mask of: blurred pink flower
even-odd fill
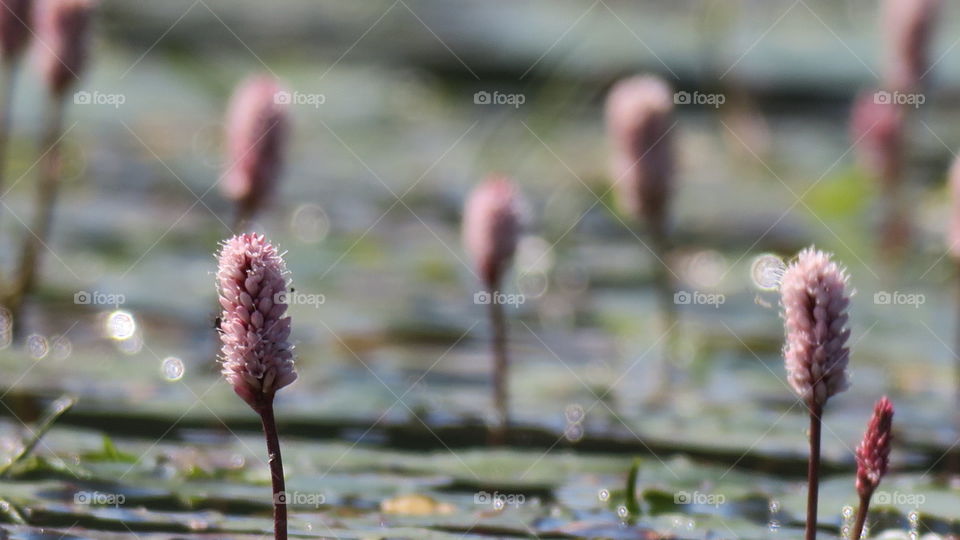
[[[807,403],[812,409],[822,407],[830,397],[847,389],[849,385],[847,371],[849,350],[846,344],[851,331],[846,328],[848,316],[846,312],[849,301],[845,288],[848,278],[844,270],[831,260],[830,256],[811,247],[800,252],[798,259],[787,268],[781,281],[781,295],[786,329],[785,364],[790,385]]]
[[[497,288],[515,252],[521,230],[520,196],[517,189],[506,177],[492,176],[476,187],[466,201],[463,220],[463,240],[468,254],[472,259],[484,283],[493,290]]]
[[[80,77],[85,67],[88,54],[91,20],[94,4],[93,0],[44,0],[39,4],[38,25],[38,38],[41,67],[47,85],[51,93],[56,96],[62,96]]]
[[[283,317],[286,310],[287,273],[284,262],[275,248],[260,234],[243,234],[232,237],[224,243],[220,252],[217,279],[221,307],[222,372],[237,394],[256,410],[272,401],[276,391],[292,383],[297,377],[294,367],[292,347],[288,340],[290,331],[290,317]]]
[[[882,24],[883,36],[887,41],[887,69],[885,75],[887,89],[905,92],[919,91],[924,86],[922,79],[926,77],[929,69],[929,45],[933,37],[934,24],[940,11],[941,0],[885,0],[882,12]]]
[[[613,175],[620,202],[625,211],[638,218],[645,218],[650,225],[661,227],[665,224],[674,168],[672,142],[669,133],[672,127],[673,95],[668,85],[659,78],[652,76],[635,76],[616,83],[609,93],[606,102],[606,120],[608,132],[613,146]]]
[[[9,59],[20,55],[31,38],[31,27],[33,20],[33,0],[0,0],[0,50],[5,58]]]
[[[856,451],[857,472],[856,485],[858,493],[862,497],[868,497],[877,487],[888,468],[892,437],[892,422],[894,411],[892,403],[885,396],[876,402],[874,410],[863,439]]]
[[[248,78],[237,87],[229,103],[226,120],[227,168],[220,188],[226,197],[237,202],[243,215],[249,218],[263,205],[274,189],[281,172],[289,128],[286,101],[283,97],[284,90],[274,78],[266,75],[259,75]]]
[[[950,225],[947,233],[948,251],[956,260],[960,260],[960,157],[954,160],[950,169],[948,179],[948,188],[950,193],[951,203]]]
[[[857,96],[854,102],[850,122],[850,133],[852,141],[856,145],[861,166],[877,180],[889,185],[900,182],[904,139],[903,137],[904,117],[901,106],[884,100],[884,90],[874,92],[864,92]]]

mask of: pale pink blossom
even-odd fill
[[[519,193],[516,187],[505,177],[494,176],[489,178],[474,189],[466,201],[463,220],[463,239],[467,253],[472,259],[481,278],[488,287],[495,290],[499,285],[516,249],[521,229],[521,215]]]
[[[829,254],[809,248],[800,252],[798,259],[787,268],[781,281],[781,301],[783,306],[786,332],[785,363],[789,383],[798,395],[802,397],[811,408],[824,406],[828,398],[847,389],[849,385],[847,370],[849,351],[847,344],[850,332],[847,326],[849,297],[845,289],[848,278],[845,270],[830,260]]]
[[[92,0],[44,0],[39,4],[38,25],[38,45],[42,72],[49,90],[53,95],[61,96],[74,84],[79,80],[86,66],[90,37],[90,30],[93,9],[95,4]]]
[[[651,226],[662,227],[665,222],[669,200],[673,189],[674,158],[670,133],[672,126],[673,95],[669,86],[662,79],[652,76],[637,76],[617,82],[608,94],[605,113],[608,132],[613,147],[612,164],[614,183],[622,207],[633,216],[645,219]]]
[[[297,377],[294,367],[292,348],[289,339],[291,319],[286,317],[287,271],[280,255],[264,236],[257,234],[243,234],[232,237],[224,243],[218,257],[217,281],[222,312],[220,324],[222,373],[238,395],[256,410],[271,402],[276,391],[292,383]]]
[[[258,75],[247,79],[237,87],[228,106],[226,122],[227,167],[220,186],[225,196],[237,203],[241,214],[248,219],[264,204],[275,189],[282,169],[289,128],[285,91],[275,79],[266,75]]]

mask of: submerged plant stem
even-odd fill
[[[865,525],[872,493],[861,495],[860,503],[855,523],[851,531],[849,540],[859,540],[861,537],[863,529]]]
[[[274,509],[274,520],[275,540],[287,540],[287,502],[281,453],[278,433],[273,410],[272,397],[267,403],[259,408],[258,413],[260,414],[268,452],[268,459],[271,473]]]
[[[810,443],[810,452],[808,466],[808,487],[807,508],[806,529],[805,540],[816,540],[817,515],[819,483],[820,459],[822,405],[811,405],[810,410],[810,429],[809,433]]]
[[[497,418],[496,425],[491,433],[491,443],[497,445],[505,443],[509,422],[508,385],[508,370],[506,322],[502,304],[496,301],[495,289],[491,293],[490,311],[491,331],[491,344],[494,364],[493,373],[493,400]]]
[[[41,154],[34,212],[32,221],[25,232],[12,289],[8,292],[7,305],[13,320],[15,337],[22,335],[23,325],[19,318],[25,298],[31,291],[35,283],[41,250],[46,246],[52,224],[57,195],[59,190],[60,163],[61,159],[60,144],[62,133],[64,102],[63,96],[51,96],[40,148]]]

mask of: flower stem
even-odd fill
[[[0,67],[0,188],[3,187],[6,176],[6,164],[9,144],[11,120],[12,113],[11,109],[13,90],[16,78],[17,66],[17,58],[4,58]]]
[[[271,474],[274,506],[274,520],[275,540],[287,540],[287,502],[281,453],[278,433],[273,411],[272,397],[257,411],[260,415],[265,436],[268,453],[268,457]]]
[[[860,499],[860,503],[855,523],[851,531],[849,540],[860,540],[867,516],[872,493],[861,494]]]
[[[675,383],[678,333],[675,328],[679,320],[675,298],[675,285],[672,274],[666,260],[669,244],[666,233],[662,226],[655,224],[648,224],[653,253],[655,257],[653,276],[658,301],[661,320],[661,331],[667,333],[660,364],[659,389],[655,394],[652,401],[657,402],[669,395]]]
[[[7,291],[6,306],[10,311],[14,326],[14,339],[23,335],[23,324],[19,317],[25,297],[29,294],[35,283],[41,250],[45,247],[51,229],[58,191],[61,161],[60,142],[62,134],[64,95],[52,95],[50,101],[40,149],[42,153],[39,169],[34,214],[30,225],[24,235],[12,290]]]
[[[491,433],[490,440],[491,444],[499,445],[505,443],[509,420],[508,389],[508,369],[506,323],[502,304],[496,300],[496,290],[491,291],[490,313],[492,348],[494,365],[493,370],[493,394],[494,406],[497,416],[496,425]]]
[[[808,467],[808,487],[807,510],[806,529],[805,540],[816,540],[817,515],[819,482],[820,460],[821,426],[822,405],[810,405],[810,429],[809,433],[810,443],[810,453]]]
[[[953,416],[953,424],[956,435],[960,436],[960,403],[960,357],[954,361],[954,393],[955,405]],[[954,338],[956,346],[960,346],[960,263],[955,268],[956,277],[958,286],[955,301],[957,309],[955,316],[955,330]],[[960,475],[960,453],[950,451],[947,464],[947,473],[954,475]],[[960,350],[956,348],[953,350]]]

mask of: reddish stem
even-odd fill
[[[819,483],[820,459],[821,425],[822,405],[812,405],[810,409],[810,453],[808,465],[808,487],[807,510],[806,529],[805,540],[816,540],[817,515]]]
[[[490,438],[491,444],[499,445],[505,443],[509,422],[508,387],[508,368],[506,322],[503,307],[497,300],[497,292],[494,287],[490,292],[491,343],[494,363],[493,376],[493,398],[497,419]]]
[[[860,499],[860,503],[855,523],[851,531],[850,540],[860,540],[867,516],[872,493],[872,492],[861,494]]]
[[[266,441],[272,482],[274,509],[274,520],[275,540],[287,540],[287,503],[281,453],[278,433],[273,411],[273,402],[271,397],[256,411],[260,414]]]

